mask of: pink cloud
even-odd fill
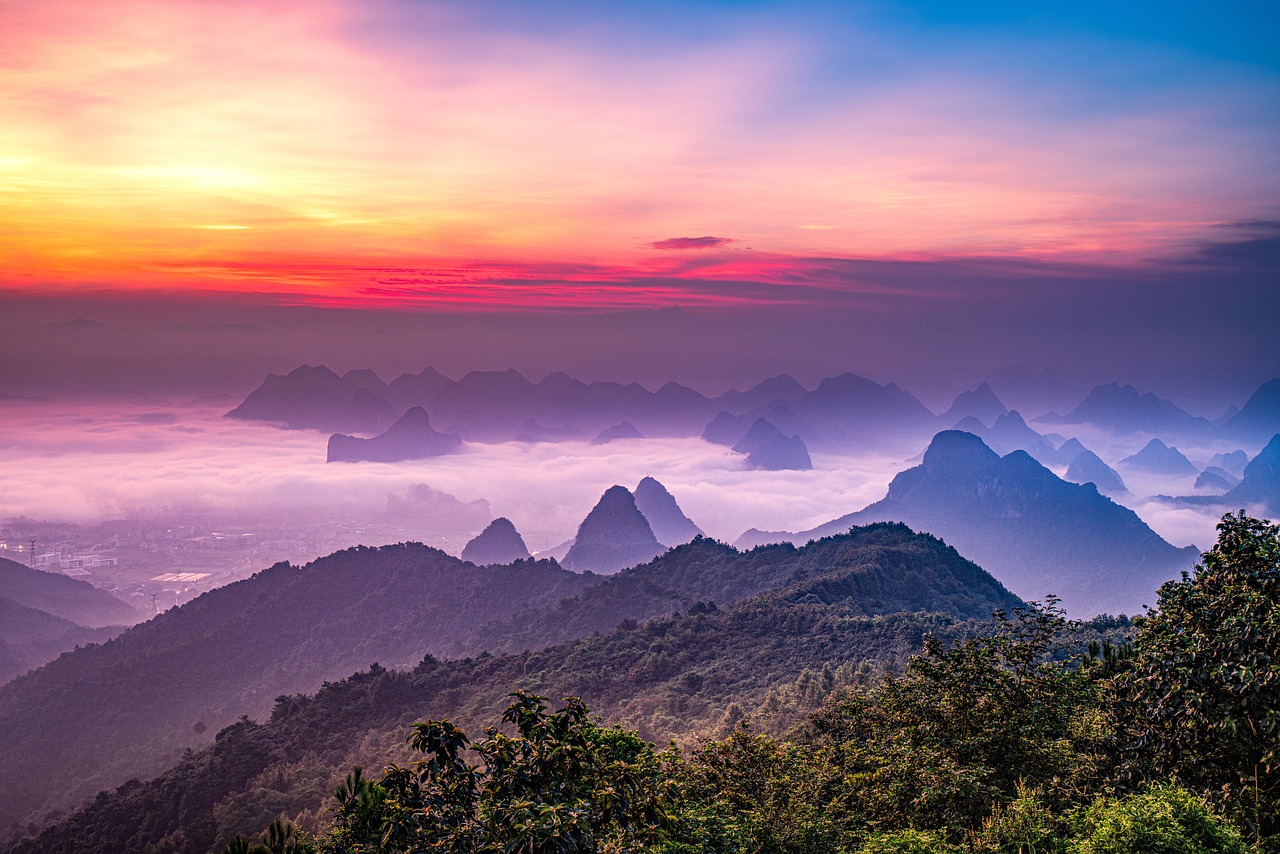
[[[701,237],[674,237],[653,242],[649,245],[654,249],[667,250],[693,250],[715,248],[734,242],[731,238],[705,236]]]

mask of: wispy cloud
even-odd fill
[[[674,237],[653,242],[649,245],[654,249],[667,250],[694,250],[714,248],[726,245],[735,241],[730,238],[704,236],[702,237]]]

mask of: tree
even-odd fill
[[[944,829],[957,841],[981,825],[997,806],[1013,801],[1022,787],[1037,787],[1059,801],[1081,797],[1094,746],[1078,736],[1073,720],[1093,704],[1093,685],[1087,672],[1049,660],[1067,623],[1055,601],[1006,614],[998,612],[992,636],[971,638],[948,648],[930,638],[901,678],[890,678],[870,692],[856,694],[815,718],[815,727],[832,744],[832,761],[842,768],[847,785],[849,809],[871,825],[888,831],[913,828]]]
[[[511,737],[491,727],[473,746],[464,732],[446,720],[415,723],[407,743],[426,756],[408,768],[390,766],[375,785],[355,771],[339,789],[334,831],[321,849],[336,852],[401,852],[405,851],[498,852],[533,854],[598,850],[604,842],[634,847],[657,838],[666,822],[661,767],[651,746],[629,731],[602,728],[590,722],[586,705],[571,697],[559,711],[548,712],[545,698],[519,690],[502,718],[518,733]],[[469,748],[482,762],[478,767],[466,762]]]
[[[1193,574],[1164,585],[1159,591],[1158,608],[1137,622],[1133,666],[1117,676],[1115,714],[1121,725],[1125,767],[1132,781],[1169,779],[1218,798],[1258,840],[1280,832],[1280,527],[1248,516],[1242,512],[1221,518],[1218,543],[1202,557]]]

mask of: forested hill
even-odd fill
[[[478,568],[432,548],[412,544],[346,550],[301,567],[281,563],[252,577],[205,594],[102,645],[80,648],[0,689],[0,780],[21,781],[0,804],[0,829],[53,808],[72,806],[93,792],[136,775],[152,775],[176,760],[185,748],[207,744],[213,733],[245,714],[264,716],[278,694],[315,690],[324,680],[339,678],[374,661],[408,667],[432,651],[439,654],[474,634],[477,627],[525,608],[550,606],[597,579],[568,572],[549,561],[525,561],[506,567]]]
[[[820,585],[807,593],[821,602],[839,598],[851,612],[867,615],[923,610],[943,612],[962,617],[987,618],[995,608],[1012,608],[1021,602],[996,580],[936,537],[915,533],[902,524],[878,523],[796,547],[790,544],[773,544],[742,552],[713,540],[698,538],[651,562],[610,577],[547,610],[527,609],[509,619],[486,627],[481,633],[486,649],[494,652],[532,649],[687,610],[697,602],[731,603],[807,580],[840,578],[835,589]]]
[[[220,733],[214,746],[188,758],[156,781],[127,784],[15,851],[218,851],[236,832],[253,832],[282,812],[293,815],[318,808],[353,763],[378,765],[396,752],[407,724],[424,717],[448,717],[468,725],[495,719],[511,690],[525,688],[553,696],[581,695],[600,713],[658,741],[717,734],[743,712],[754,712],[765,728],[784,726],[816,706],[834,685],[856,681],[861,669],[899,666],[929,631],[943,637],[972,628],[948,614],[924,613],[956,609],[966,615],[1018,603],[994,580],[935,539],[888,524],[798,549],[765,549],[739,556],[744,565],[789,554],[787,584],[728,608],[697,602],[682,615],[564,643],[539,652],[443,661],[428,657],[410,672],[394,672],[377,667],[322,689],[316,696],[280,697],[267,724],[241,722]],[[587,597],[559,606],[568,614],[597,607],[597,599]],[[702,548],[732,558],[732,550],[702,542],[682,553],[687,557]],[[867,617],[868,612],[905,609],[913,612]],[[849,549],[843,562],[833,563],[845,546]]]

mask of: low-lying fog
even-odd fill
[[[350,520],[389,521],[389,507],[413,507],[413,485],[421,483],[468,503],[486,499],[492,516],[509,516],[534,550],[551,547],[571,537],[602,492],[614,483],[633,488],[644,475],[656,476],[675,496],[686,513],[711,536],[731,543],[747,528],[802,531],[882,498],[893,475],[916,461],[876,454],[813,454],[813,472],[748,471],[740,455],[696,438],[629,440],[594,446],[584,442],[467,444],[461,453],[411,463],[325,463],[326,435],[246,423],[222,417],[229,405],[173,405],[164,401],[95,404],[9,403],[0,412],[0,464],[6,488],[0,492],[0,519],[16,517],[87,524],[118,519],[202,518],[207,525],[234,520],[243,525]],[[1121,500],[1174,545],[1209,546],[1220,511],[1215,508],[1177,508],[1152,500],[1149,496],[1191,494],[1194,478],[1145,477],[1120,468],[1134,497]],[[1077,430],[1076,436],[1111,465],[1142,447],[1149,436],[1114,437]],[[463,526],[452,524],[454,536],[441,536],[425,518],[415,525],[423,540],[457,553]],[[1224,447],[1180,448],[1200,464]]]

